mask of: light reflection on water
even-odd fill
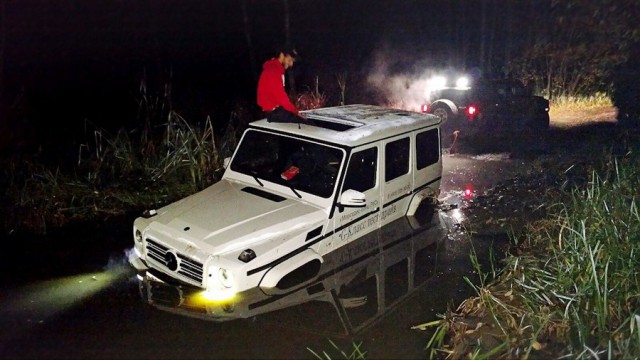
[[[105,272],[111,274],[119,268],[127,271],[108,281],[99,274],[86,274],[61,287],[66,280],[42,284],[43,291],[32,292],[29,298],[20,298],[17,291],[4,291],[0,297],[13,302],[20,316],[3,315],[4,332],[0,331],[0,351],[8,358],[100,358],[107,354],[122,358],[279,358],[308,356],[307,347],[329,346],[326,335],[358,334],[341,338],[348,347],[353,339],[361,340],[369,358],[427,357],[423,350],[430,334],[416,334],[411,326],[438,319],[437,314],[446,311],[447,305],[461,303],[472,291],[463,278],[475,276],[470,272],[469,257],[471,240],[450,230],[448,239],[442,241],[448,230],[463,222],[467,206],[479,194],[511,174],[517,165],[512,161],[446,155],[439,201],[444,207],[436,217],[442,225],[423,226],[420,221],[400,222],[383,230],[368,242],[358,242],[327,259],[321,274],[312,283],[281,296],[245,293],[232,302],[216,304],[189,297],[189,289],[136,278],[130,266],[120,268],[126,257],[110,263]],[[108,247],[94,249],[92,258],[86,248],[73,249],[72,255],[86,260],[91,269],[101,269],[104,253],[130,246],[130,222],[112,227],[116,230],[95,239],[95,244],[113,244]],[[472,242],[476,252],[481,256],[492,243],[485,238]],[[52,310],[51,316],[39,316],[32,302]],[[471,183],[475,195],[469,199],[464,198],[464,190]],[[50,274],[30,261],[24,268],[38,268],[38,274]],[[87,233],[72,234],[64,233],[65,237],[83,238]],[[59,293],[60,307],[48,294]],[[70,260],[68,267],[75,270],[79,264]]]

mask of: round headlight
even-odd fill
[[[140,231],[141,230],[136,229],[135,234],[135,239],[137,242],[141,242],[142,240],[142,235]]]
[[[223,268],[219,268],[219,275],[218,277],[223,286],[227,288],[231,288],[233,285],[233,276],[231,272]]]

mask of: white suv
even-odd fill
[[[258,287],[267,294],[285,293],[310,282],[317,276],[324,256],[344,245],[368,235],[375,235],[380,228],[403,216],[412,218],[422,205],[431,205],[438,196],[442,167],[439,127],[439,118],[431,115],[367,105],[350,105],[312,110],[304,113],[316,124],[269,123],[265,120],[253,122],[245,132],[221,180],[204,190],[157,210],[148,211],[134,222],[134,250],[129,261],[139,270],[151,270],[164,277],[204,289],[207,298],[228,298],[238,292]]]

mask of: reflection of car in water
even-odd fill
[[[422,207],[431,207],[438,195],[442,170],[438,118],[431,115],[366,105],[350,105],[307,111],[306,116],[314,121],[315,126],[286,123],[269,123],[265,120],[253,122],[245,132],[221,180],[200,192],[156,210],[148,211],[145,216],[136,219],[133,226],[134,248],[130,261],[138,270],[152,269],[183,283],[202,289],[211,298],[231,297],[237,292],[259,287],[266,293],[274,294],[283,293],[317,275],[321,265],[332,252],[401,218],[413,218]]]
[[[435,272],[438,250],[447,234],[447,226],[439,214],[430,214],[426,211],[410,221],[406,218],[400,218],[378,232],[372,233],[343,247],[327,256],[317,276],[304,284],[280,295],[266,295],[259,287],[240,293],[232,300],[212,301],[201,298],[201,289],[177,283],[171,284],[160,280],[161,274],[150,271],[140,275],[140,293],[143,300],[161,310],[181,315],[219,322],[258,316],[256,320],[280,323],[303,330],[336,335],[354,334],[380,319],[391,309],[410,296],[417,289],[425,285]],[[172,278],[163,277],[168,281]]]

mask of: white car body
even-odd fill
[[[443,250],[449,229],[446,218],[435,214],[420,214],[421,225],[417,227],[401,218],[386,226],[380,236],[373,236],[353,242],[326,255],[318,278],[300,288],[279,296],[268,296],[259,288],[254,288],[231,300],[211,302],[203,299],[198,288],[177,284],[168,284],[148,272],[139,273],[139,289],[142,300],[160,310],[184,316],[217,322],[251,318],[277,311],[277,318],[291,326],[303,328],[310,326],[316,334],[328,330],[327,336],[356,334],[382,318],[393,308],[426,284],[437,272],[439,252]],[[309,315],[309,321],[299,321],[299,314]],[[324,321],[312,321],[314,315]],[[335,324],[343,324],[336,329]]]
[[[204,190],[136,219],[133,228],[135,247],[130,262],[139,270],[152,270],[183,283],[204,289],[217,298],[258,287],[267,294],[285,293],[310,282],[316,276],[325,255],[404,216],[412,217],[421,205],[438,196],[442,167],[440,147],[439,119],[431,115],[367,105],[350,105],[312,110],[304,113],[317,124],[270,123],[263,119],[252,123],[245,132],[221,180]],[[293,166],[297,169],[289,178],[286,174]]]

